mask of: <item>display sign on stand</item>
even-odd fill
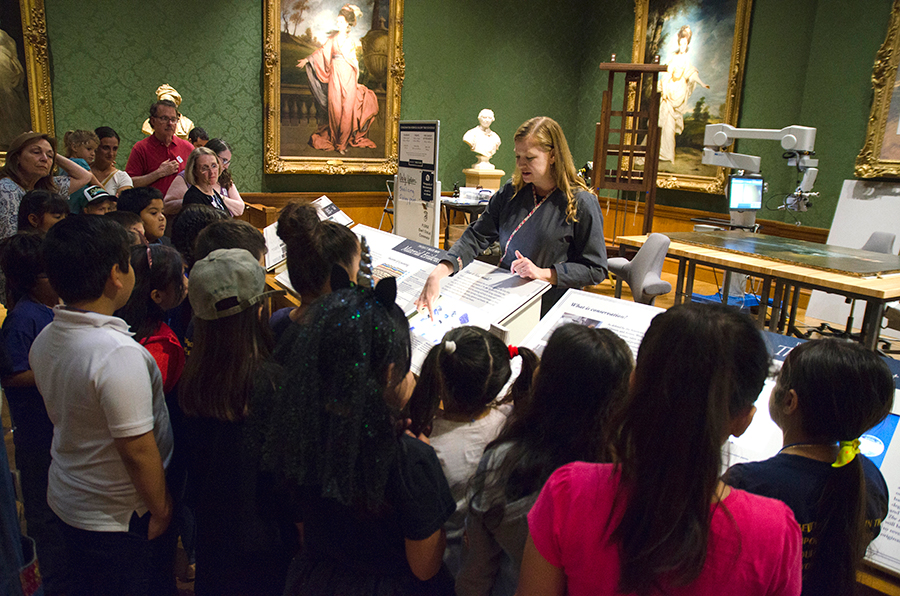
[[[440,228],[440,200],[441,186],[437,178],[440,121],[401,121],[399,125],[399,165],[395,181],[394,200],[395,220],[394,231],[405,238],[437,247]]]

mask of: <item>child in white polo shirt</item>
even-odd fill
[[[152,356],[132,338],[126,323],[111,314],[126,303],[134,285],[134,274],[129,261],[129,238],[123,227],[103,217],[83,216],[66,219],[49,230],[43,248],[47,277],[67,306],[55,308],[54,320],[35,338],[29,361],[54,428],[47,503],[64,523],[65,541],[75,576],[73,594],[146,594],[150,590],[151,540],[163,534],[169,524],[172,507],[163,472],[172,452],[172,434],[159,370]]]

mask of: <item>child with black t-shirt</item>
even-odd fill
[[[794,348],[785,360],[769,403],[770,417],[782,429],[784,446],[776,456],[762,462],[734,465],[726,474],[725,481],[735,487],[783,501],[791,508],[803,532],[803,594],[810,596],[822,594],[841,596],[855,594],[856,570],[870,541],[879,535],[881,523],[887,514],[889,502],[887,485],[878,467],[859,452],[859,437],[886,417],[893,404],[894,382],[888,366],[878,355],[856,343],[833,339],[806,342]]]

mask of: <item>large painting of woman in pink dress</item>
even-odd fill
[[[342,155],[347,154],[348,147],[367,148],[376,148],[376,143],[367,136],[371,124],[379,110],[378,101],[374,92],[359,82],[359,62],[357,56],[359,42],[351,37],[350,33],[362,16],[362,12],[355,4],[345,4],[339,11],[335,22],[336,30],[330,34],[323,45],[309,56],[298,61],[297,67],[305,70],[308,78],[310,90],[319,108],[328,115],[327,123],[319,126],[310,136],[309,145],[316,149],[326,151],[336,151]]]
[[[317,173],[340,175],[351,173],[389,175],[396,173],[401,91],[405,69],[402,41],[404,0],[265,0],[264,72],[265,114],[265,143],[264,168],[267,173]]]

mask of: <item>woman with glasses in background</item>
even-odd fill
[[[219,174],[216,189],[225,205],[227,212],[236,217],[243,213],[245,205],[233,181],[229,167],[232,159],[231,149],[227,142],[219,138],[213,138],[206,143],[205,148],[212,150],[219,159]],[[164,199],[165,206],[164,211],[168,216],[178,214],[182,209],[184,197],[190,185],[186,178],[187,167],[185,172],[178,175],[170,187]]]
[[[185,193],[183,199],[183,206],[194,204],[200,204],[207,205],[231,215],[219,191],[219,159],[215,152],[206,147],[198,147],[190,154],[185,169],[185,180],[190,186]]]

